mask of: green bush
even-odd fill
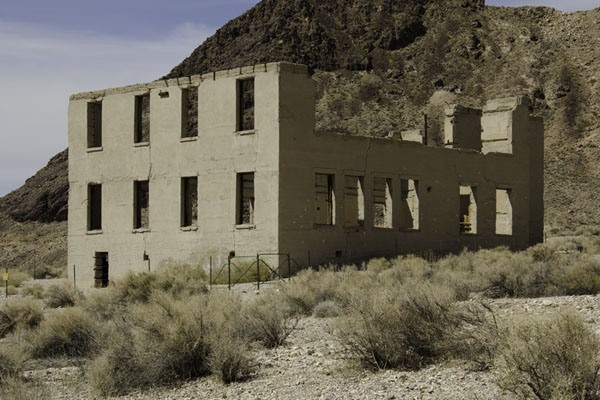
[[[506,334],[497,359],[498,384],[503,388],[516,394],[522,398],[553,399],[600,399],[600,382],[598,374],[600,370],[600,342],[596,334],[590,330],[576,313],[563,311],[551,317],[538,316],[534,317],[529,315],[517,321]]]
[[[298,320],[293,308],[288,303],[283,295],[273,292],[267,292],[251,302],[244,305],[242,313],[242,321],[244,332],[250,340],[256,341],[261,343],[268,348],[272,348],[281,345],[296,327]]]
[[[45,301],[47,306],[51,308],[56,308],[73,307],[83,298],[83,294],[70,283],[66,282],[52,285],[45,290]]]
[[[30,299],[17,299],[13,300],[6,300],[0,307],[0,338],[20,329],[30,329],[39,325],[42,320],[43,316],[42,308],[38,301]]]
[[[33,358],[50,358],[59,356],[88,357],[94,354],[98,348],[98,342],[101,335],[101,326],[80,307],[73,307],[71,308],[57,309],[47,315],[36,330],[30,332],[25,338],[29,352]]]

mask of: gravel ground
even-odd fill
[[[126,400],[168,399],[366,399],[507,399],[515,398],[497,388],[492,372],[473,371],[468,364],[454,361],[430,366],[419,371],[392,371],[370,372],[357,367],[351,356],[331,335],[331,319],[303,318],[284,346],[274,349],[263,349],[255,350],[256,373],[246,382],[224,385],[209,377],[183,383],[176,387],[164,388],[152,388],[143,392],[135,392],[119,398]],[[553,312],[564,306],[569,307],[582,315],[587,322],[600,334],[600,296],[566,296],[562,297],[531,299],[506,299],[492,300],[491,304],[499,318],[510,318],[517,314],[533,314]],[[28,376],[41,378],[46,384],[45,391],[51,399],[95,399],[86,386],[81,367],[71,366],[60,368],[46,368],[27,372]],[[249,297],[257,295],[252,286],[237,288],[242,296]]]

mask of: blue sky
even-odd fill
[[[19,186],[45,164],[49,158],[67,146],[67,107],[69,94],[79,92],[151,81],[165,74],[188,55],[220,26],[255,5],[256,0],[116,0],[0,0],[0,82],[3,92],[0,96],[0,197]],[[543,1],[487,0],[487,5],[547,5],[566,11],[584,10],[600,6],[600,0]]]

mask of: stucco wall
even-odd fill
[[[77,267],[77,281],[84,286],[92,285],[95,252],[109,252],[110,279],[124,274],[127,270],[146,271],[149,263],[143,257],[145,252],[153,269],[166,260],[208,265],[210,255],[215,265],[222,265],[231,250],[247,255],[261,251],[278,251],[277,219],[278,199],[279,125],[278,121],[279,63],[192,78],[190,87],[199,86],[199,126],[197,139],[181,139],[181,82],[165,82],[73,96],[69,106],[69,178],[70,184],[69,215],[69,265]],[[242,135],[236,132],[236,80],[249,77],[255,77],[255,132]],[[236,227],[236,174],[240,172],[255,172],[255,224],[251,227]],[[194,229],[180,227],[181,177],[198,176],[198,227]],[[150,145],[134,145],[134,96],[150,92]],[[149,231],[133,231],[133,180],[149,180]],[[86,104],[90,99],[101,100],[103,109],[103,148],[88,152],[86,142],[87,133]],[[87,187],[89,183],[102,183],[102,232],[87,232]]]

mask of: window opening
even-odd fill
[[[198,135],[198,87],[186,89],[182,89],[182,138],[197,137]]]
[[[198,211],[197,213],[198,202],[197,177],[186,177],[182,179],[182,221],[181,226],[186,227],[197,226]]]
[[[135,143],[145,143],[149,142],[150,138],[150,95],[148,94],[143,95],[135,96]]]
[[[344,197],[344,224],[348,226],[364,226],[364,203],[363,178],[358,176],[345,176]]]
[[[102,147],[102,101],[96,101],[94,102],[88,102],[87,105],[87,148],[95,148]]]
[[[391,187],[392,181],[390,178],[374,177],[373,196],[374,201],[373,206],[374,227],[381,228],[392,228],[392,191]]]
[[[236,223],[239,225],[254,224],[255,201],[254,180],[254,172],[242,173],[237,174],[237,212]]]
[[[88,231],[98,230],[102,230],[102,225],[101,221],[102,217],[102,184],[88,184]]]
[[[97,288],[104,288],[108,286],[109,280],[109,271],[108,252],[96,252],[94,259],[95,259],[94,266],[94,286]]]
[[[511,191],[508,189],[496,189],[496,234],[505,235],[513,235],[513,218],[511,198]]]
[[[399,214],[400,212],[400,229],[407,230],[419,230],[419,208],[418,185],[418,181],[410,179],[401,179],[401,198]]]
[[[237,130],[241,131],[254,130],[255,120],[255,101],[254,78],[237,81],[238,113]]]
[[[138,181],[134,182],[134,206],[135,210],[134,217],[134,229],[143,229],[149,227],[149,183],[146,179],[146,181]]]
[[[335,203],[334,180],[334,174],[323,174],[317,173],[315,176],[315,224],[326,225],[335,225]]]
[[[471,233],[473,234],[477,233],[477,209],[475,193],[475,188],[470,186],[460,186],[460,233]]]

